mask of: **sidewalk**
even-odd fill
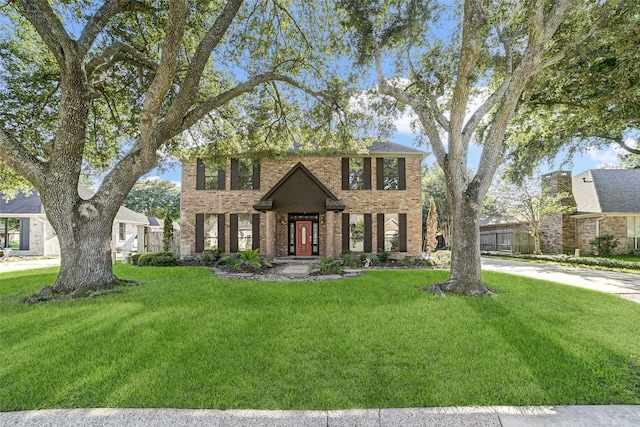
[[[0,413],[0,426],[52,427],[73,426],[95,427],[198,426],[229,426],[322,427],[370,427],[474,426],[519,427],[538,426],[571,427],[575,426],[590,427],[600,426],[627,427],[640,425],[640,406],[620,405],[616,406],[541,406],[511,407],[507,406],[387,409],[313,411],[220,410],[138,409],[93,409],[47,410]]]
[[[20,257],[20,258],[5,260],[0,260],[0,273],[18,271],[37,268],[41,268],[55,266],[60,266],[60,258],[48,258],[30,259],[27,257]]]

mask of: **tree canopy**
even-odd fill
[[[172,182],[158,179],[148,179],[136,183],[128,194],[124,200],[123,205],[132,210],[146,215],[150,217],[163,218],[167,215],[173,220],[179,220],[180,216],[180,189],[178,185]]]
[[[53,290],[78,296],[110,287],[116,280],[112,272],[110,249],[110,228],[118,208],[138,178],[157,165],[160,153],[184,154],[185,149],[198,149],[198,154],[214,157],[233,152],[280,153],[294,142],[329,149],[352,144],[357,115],[348,114],[349,82],[335,58],[346,46],[334,29],[335,13],[331,3],[288,0],[249,2],[238,0],[191,2],[184,0],[118,0],[70,2],[65,1],[25,0],[3,3],[0,40],[0,143],[2,174],[26,179],[41,195],[46,213],[61,243],[61,269]],[[101,179],[93,198],[84,201],[76,191],[82,176],[93,173]]]
[[[479,245],[479,218],[480,208],[497,169],[503,160],[515,116],[520,116],[523,112],[519,107],[528,84],[543,72],[572,60],[575,51],[586,42],[607,33],[606,17],[634,2],[566,0],[493,1],[467,0],[455,3],[420,0],[401,2],[394,0],[363,1],[359,0],[342,0],[347,15],[344,24],[350,30],[357,49],[358,64],[365,67],[374,66],[378,93],[391,100],[386,104],[401,109],[410,108],[416,117],[415,127],[419,141],[429,144],[446,178],[448,199],[452,214],[452,259],[450,280],[432,289],[437,292],[444,290],[474,295],[485,295],[491,292],[482,284]],[[478,165],[469,165],[469,146],[473,143],[481,145],[482,151]],[[470,178],[466,170],[471,166],[475,172]]]
[[[567,59],[539,73],[526,88],[519,106],[519,112],[509,135],[510,148],[508,157],[510,164],[509,174],[514,178],[519,178],[532,172],[540,160],[553,158],[562,150],[566,151],[569,159],[578,151],[610,145],[619,146],[635,155],[640,155],[640,150],[627,142],[629,138],[637,141],[640,128],[640,70],[640,7],[638,2],[622,1],[598,14],[591,30],[592,35],[581,43],[568,48]]]

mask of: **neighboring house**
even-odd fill
[[[11,253],[17,255],[60,256],[60,247],[55,231],[47,219],[38,193],[34,190],[29,196],[20,193],[14,198],[6,202],[0,193],[0,248],[8,247],[12,249]],[[148,224],[147,217],[122,206],[118,212],[114,221],[112,232],[112,243],[115,250],[129,252],[133,250],[136,237]],[[78,192],[83,199],[89,199],[93,194],[89,189],[79,188]]]
[[[543,253],[564,253],[573,254],[577,248],[583,254],[592,254],[592,249],[589,242],[599,235],[612,234],[620,243],[614,253],[627,253],[640,251],[640,169],[598,169],[586,171],[572,178],[569,171],[559,171],[543,175],[543,185],[549,185],[553,192],[567,192],[570,196],[561,202],[576,208],[571,214],[559,215],[541,225],[541,249]],[[527,225],[504,222],[499,220],[485,218],[481,222],[480,230],[481,234],[481,250],[501,250],[525,253],[525,251],[515,249],[513,231],[523,229]],[[489,248],[492,234],[500,241],[494,249]]]
[[[247,248],[260,249],[260,253],[270,259],[287,256],[336,256],[345,251],[371,254],[383,248],[403,256],[418,256],[421,252],[421,162],[426,153],[399,144],[378,142],[371,145],[367,154],[322,155],[318,154],[302,155],[294,150],[283,158],[265,158],[255,164],[243,158],[226,159],[222,166],[193,158],[183,164],[181,202],[181,255],[198,254],[219,248],[226,254],[240,252]]]
[[[614,253],[630,253],[640,251],[640,169],[599,169],[585,171],[573,178],[573,194],[577,208],[572,217],[575,221],[575,247],[586,253],[591,253],[589,241],[602,234],[612,234],[620,242]]]

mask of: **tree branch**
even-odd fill
[[[34,185],[37,189],[41,189],[44,185],[44,177],[46,173],[46,168],[45,163],[29,152],[25,147],[5,133],[4,130],[0,129],[0,149],[4,154],[2,157],[2,161],[21,175]]]
[[[72,42],[64,28],[64,27],[47,1],[39,0],[21,0],[20,2],[26,16],[55,57],[60,67],[64,69],[65,55],[69,54]]]
[[[220,94],[209,98],[197,106],[182,117],[167,118],[162,125],[162,129],[159,134],[158,141],[158,146],[172,138],[196,123],[212,110],[231,101],[236,98],[251,91],[261,84],[269,82],[281,81],[301,90],[317,99],[324,101],[328,100],[335,103],[335,99],[325,92],[312,90],[289,76],[281,75],[274,73],[265,73],[253,77]]]
[[[223,9],[200,42],[192,58],[181,88],[167,115],[168,121],[172,122],[185,115],[198,98],[198,90],[201,78],[205,67],[210,58],[212,52],[217,46],[235,18],[244,0],[228,0]]]
[[[99,33],[103,30],[112,18],[120,12],[129,11],[141,11],[150,9],[148,6],[141,2],[134,0],[107,0],[91,17],[86,24],[78,41],[79,52],[81,56],[85,56],[91,47]]]
[[[104,50],[101,54],[91,59],[87,64],[85,68],[89,78],[99,73],[103,73],[109,69],[117,62],[121,61],[130,63],[133,65],[150,69],[156,71],[158,67],[156,62],[134,48],[121,42],[116,42]]]

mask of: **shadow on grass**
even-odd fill
[[[504,303],[496,298],[483,302],[469,301],[468,306],[517,353],[518,358],[530,373],[543,393],[542,401],[525,402],[529,405],[565,405],[622,404],[640,404],[640,369],[630,356],[612,350],[601,342],[594,342],[592,337],[583,336],[578,329],[572,336],[562,336],[561,329],[567,327],[556,320],[554,315],[533,319],[530,313],[519,314],[524,308]],[[506,402],[503,404],[522,404]],[[564,310],[561,306],[556,310]]]

